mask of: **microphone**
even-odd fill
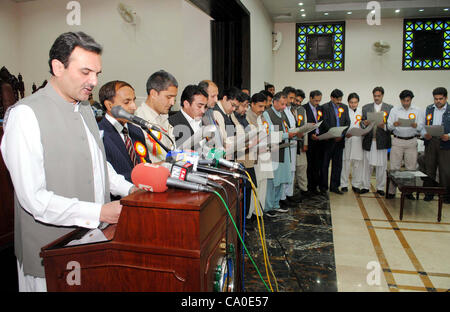
[[[131,177],[133,184],[137,187],[141,189],[152,192],[165,192],[169,187],[173,187],[178,188],[196,191],[214,192],[214,189],[208,186],[201,185],[196,183],[185,181],[170,177],[170,171],[166,167],[153,164],[145,163],[140,163],[132,169]]]
[[[198,161],[198,165],[202,165],[211,166],[217,167],[218,165],[218,161],[215,159],[203,159]]]
[[[212,172],[212,173],[225,175],[231,176],[238,179],[243,179],[248,180],[248,177],[238,173],[230,171],[212,167],[198,165],[197,168],[197,170],[201,171]]]
[[[231,169],[237,169],[235,170],[241,169],[240,164],[236,162],[232,162],[222,158],[221,157],[218,161],[219,165],[221,165],[227,167]]]
[[[208,185],[220,188],[221,186],[214,182],[208,180],[208,176],[206,175],[194,173],[193,171],[195,171],[192,164],[187,162],[177,162],[172,164],[166,162],[161,164],[163,167],[167,168],[170,172],[171,177],[182,181],[186,181],[195,183],[203,185]]]
[[[162,132],[160,128],[145,120],[139,117],[129,113],[122,108],[122,107],[118,105],[111,108],[111,114],[116,118],[126,119],[127,120],[136,124],[137,124],[142,127],[160,132]]]

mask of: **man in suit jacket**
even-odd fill
[[[391,146],[391,133],[387,127],[387,121],[391,110],[393,106],[389,104],[383,103],[384,91],[383,87],[377,87],[372,90],[374,101],[374,103],[367,104],[362,107],[362,120],[361,127],[365,129],[370,123],[370,121],[366,119],[369,112],[383,112],[384,118],[380,124],[374,125],[373,130],[364,136],[363,141],[364,158],[363,171],[363,187],[360,192],[361,194],[369,192],[370,186],[370,179],[374,166],[376,169],[376,185],[377,193],[384,197],[385,193],[384,191],[386,180],[387,158],[387,151]]]
[[[341,137],[327,140],[325,140],[323,144],[324,148],[324,159],[322,164],[321,185],[328,186],[328,174],[330,161],[332,161],[332,167],[330,185],[330,191],[341,195],[344,193],[339,190],[341,173],[342,171],[342,165],[343,151],[345,146],[345,142],[344,138],[346,134],[346,129]],[[350,119],[348,110],[348,106],[342,103],[343,91],[336,89],[331,92],[331,101],[323,105],[322,104],[323,122],[320,127],[320,132],[325,133],[334,127],[346,127],[350,126]]]
[[[301,195],[305,195],[307,192],[307,159],[306,154],[308,147],[308,135],[301,137],[297,142],[296,168],[295,176],[298,187],[300,191],[299,201],[301,201]],[[295,114],[297,123],[297,127],[301,127],[305,125],[307,121],[306,111],[302,105],[305,95],[304,91],[300,89],[296,89],[296,110]]]
[[[307,163],[308,191],[309,195],[325,194],[327,185],[321,185],[321,169],[323,161],[323,143],[316,138],[320,133],[320,129],[317,129],[308,133],[308,145],[306,153],[307,155]],[[309,123],[317,123],[322,121],[322,111],[320,105],[319,105],[322,99],[322,93],[318,90],[310,91],[310,98],[308,103],[302,106],[306,110],[307,121]],[[316,189],[319,187],[321,192]]]
[[[143,132],[140,128],[122,119],[117,119],[111,115],[111,111],[112,107],[119,105],[130,114],[134,113],[136,109],[135,99],[136,99],[134,90],[128,83],[121,81],[111,81],[102,86],[99,92],[100,101],[106,112],[105,116],[98,124],[104,143],[106,156],[108,161],[118,173],[123,175],[131,183],[131,173],[135,165],[144,162],[150,162]]]
[[[449,138],[450,134],[450,107],[447,101],[448,96],[447,89],[440,87],[433,90],[434,104],[427,106],[425,113],[425,125],[434,126],[444,126],[444,134],[439,137],[432,137],[431,135],[427,134],[425,129],[422,130],[422,135],[425,140],[425,160],[426,174],[431,178],[430,180],[435,181],[437,168],[439,171],[439,183],[447,189],[447,193],[444,197],[444,203],[450,204],[450,142]],[[424,200],[429,201],[433,199],[433,194],[426,194]],[[435,186],[428,182],[427,182],[428,186]]]
[[[202,131],[202,119],[207,108],[208,98],[208,94],[200,87],[196,85],[187,85],[183,91],[181,98],[181,110],[169,117],[169,123],[173,126],[174,130],[175,144],[178,149],[186,140],[191,139],[193,135],[199,131]],[[190,147],[192,150],[197,142],[191,141]]]

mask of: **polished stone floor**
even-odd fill
[[[406,200],[403,219],[399,220],[400,192],[393,200],[378,195],[372,185],[371,192],[362,195],[354,193],[351,189],[343,195],[329,193],[329,200],[321,196],[307,199],[297,207],[271,221],[265,221],[266,240],[270,259],[280,292],[413,292],[450,292],[450,204],[443,205],[441,222],[437,222],[438,201],[424,202],[422,193],[419,200]],[[262,275],[267,282],[263,257],[258,232],[254,231],[247,232],[246,243]],[[247,257],[245,267],[245,291],[267,291]],[[375,185],[374,177],[371,184]]]
[[[332,224],[329,200],[324,196],[316,196],[312,198],[305,198],[301,204],[286,213],[281,213],[275,218],[264,218],[264,222],[269,259],[278,284],[278,291],[287,292],[337,292],[337,285],[336,270],[333,241]],[[255,226],[255,230],[247,231],[246,244],[265,281],[268,285],[259,233]],[[268,291],[247,256],[245,266],[245,290],[249,292],[256,291]],[[272,289],[276,291],[276,285],[271,278]]]

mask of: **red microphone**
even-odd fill
[[[167,179],[170,175],[170,171],[165,167],[149,163],[141,163],[136,165],[132,171],[131,176],[132,181],[135,186],[141,189],[152,192],[165,192],[167,189]]]
[[[196,183],[185,181],[170,177],[170,171],[166,167],[158,165],[147,163],[140,163],[132,169],[131,177],[133,184],[137,187],[144,190],[152,192],[165,192],[169,186],[179,188],[197,191],[214,192],[214,191],[211,187],[202,185]]]

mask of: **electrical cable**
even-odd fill
[[[277,280],[273,272],[272,267],[269,260],[268,259],[267,247],[265,239],[266,235],[265,232],[265,228],[263,219],[264,218],[259,216],[258,211],[257,202],[258,202],[262,212],[262,206],[259,200],[257,200],[257,191],[255,186],[249,174],[247,172],[247,175],[252,186],[253,192],[254,203],[255,207],[255,211],[257,215],[258,229],[261,240],[262,247],[263,251],[266,273],[270,287],[273,290],[267,268],[268,266],[274,280],[277,291],[278,291],[278,285]],[[260,217],[261,219],[262,227],[261,226],[260,221]],[[262,234],[261,232],[261,228],[262,228]]]
[[[257,272],[257,273],[268,291],[271,291],[267,284],[263,278],[256,264],[250,254],[245,244],[244,243],[240,234],[237,226],[227,205],[226,203],[220,194],[216,191],[213,192],[220,198],[226,209],[231,220],[240,240],[243,245],[248,256],[251,261]]]

